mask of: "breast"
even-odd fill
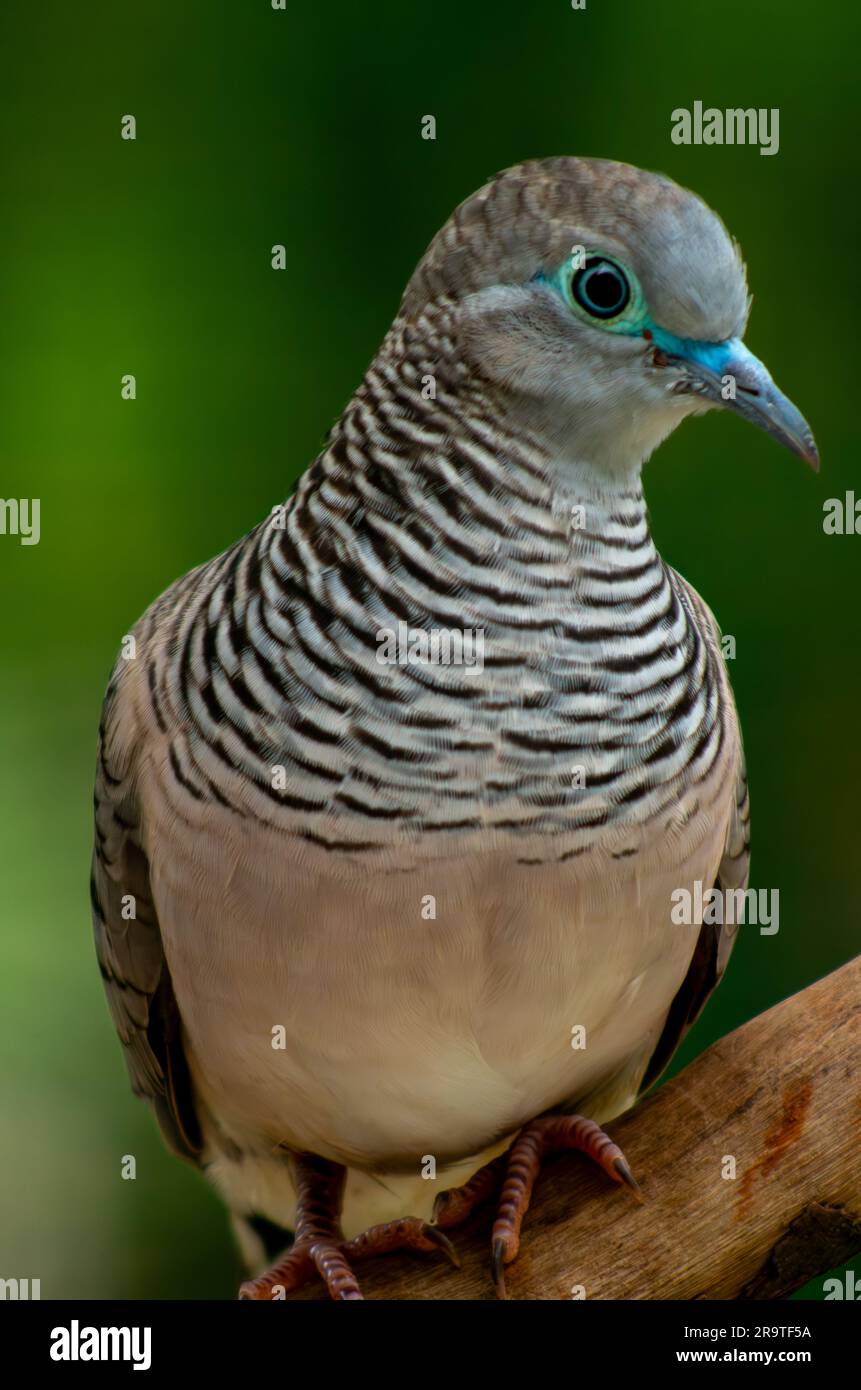
[[[671,892],[698,879],[712,883],[722,847],[721,832],[693,818],[648,848],[618,858],[606,844],[561,862],[530,863],[545,841],[486,831],[460,853],[403,866],[394,850],[373,864],[210,814],[205,827],[178,837],[166,823],[154,831],[150,852],[155,900],[197,1089],[223,1131],[241,1148],[267,1152],[276,1144],[308,1149],[351,1164],[409,1169],[428,1152],[443,1162],[475,1153],[547,1107],[588,1097],[634,1066],[618,1108],[629,1102],[693,952],[697,929],[670,925]],[[584,1031],[585,1047],[571,1047],[575,1029]]]
[[[726,679],[701,612],[663,570],[654,595],[641,599],[648,617],[627,614],[627,630],[609,640],[597,600],[588,621],[569,602],[552,643],[543,628],[490,632],[479,686],[462,670],[400,671],[382,694],[378,675],[341,673],[329,699],[253,715],[240,703],[209,744],[187,731],[152,744],[145,769],[146,836],[156,905],[198,1092],[225,1136],[241,1149],[268,1153],[279,1143],[364,1167],[411,1168],[428,1152],[442,1162],[480,1151],[546,1108],[574,1100],[601,1119],[630,1102],[692,955],[698,928],[671,925],[673,891],[713,882],[722,853],[738,760],[738,736]],[[194,761],[217,794],[198,801],[171,772]]]

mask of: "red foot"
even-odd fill
[[[581,1116],[555,1114],[538,1118],[523,1128],[506,1153],[481,1169],[464,1185],[441,1193],[434,1205],[434,1219],[440,1228],[447,1229],[461,1223],[477,1207],[487,1201],[501,1189],[492,1235],[492,1272],[499,1297],[506,1298],[504,1270],[517,1256],[523,1219],[529,1207],[532,1191],[544,1159],[552,1153],[568,1149],[579,1150],[594,1159],[614,1181],[626,1184],[641,1201],[641,1193],[622,1152],[596,1123]]]
[[[441,1230],[413,1217],[378,1225],[346,1242],[339,1224],[346,1172],[343,1167],[311,1155],[302,1155],[290,1159],[297,1190],[296,1238],[293,1245],[270,1269],[257,1279],[244,1282],[239,1289],[239,1300],[268,1300],[284,1297],[318,1276],[324,1281],[331,1298],[338,1300],[361,1300],[363,1296],[349,1262],[404,1249],[426,1252],[442,1251],[456,1266],[459,1262],[451,1243]]]

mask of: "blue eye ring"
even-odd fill
[[[581,308],[591,317],[601,321],[617,318],[626,309],[632,298],[631,286],[624,270],[608,256],[592,255],[586,258],[585,263],[575,270],[571,280],[571,296]]]

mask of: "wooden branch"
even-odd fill
[[[577,1154],[551,1159],[538,1181],[524,1231],[520,1255],[506,1275],[511,1299],[571,1299],[574,1286],[582,1285],[588,1299],[702,1299],[779,1298],[861,1251],[861,957],[721,1039],[664,1087],[607,1128],[623,1149],[647,1199],[642,1206]],[[493,1299],[489,1270],[489,1228],[493,1207],[486,1207],[452,1235],[464,1264],[459,1272],[430,1257],[394,1256],[362,1264],[359,1273],[366,1298],[415,1299]],[[726,1155],[735,1158],[736,1178],[722,1177]]]

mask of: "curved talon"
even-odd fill
[[[645,1202],[645,1198],[640,1186],[634,1177],[629,1166],[624,1158],[616,1158],[613,1165],[616,1171],[619,1176],[619,1180],[626,1185],[641,1204]]]
[[[493,1280],[498,1298],[504,1301],[508,1298],[505,1280],[505,1255],[507,1246],[504,1239],[498,1237],[492,1242],[491,1267]]]
[[[457,1189],[451,1188],[438,1193],[434,1200],[431,1216],[431,1222],[436,1228],[449,1224],[454,1224],[452,1208],[452,1194],[456,1193]]]
[[[426,1225],[423,1232],[424,1237],[439,1248],[454,1267],[460,1269],[461,1261],[453,1244],[440,1228],[430,1225]]]

